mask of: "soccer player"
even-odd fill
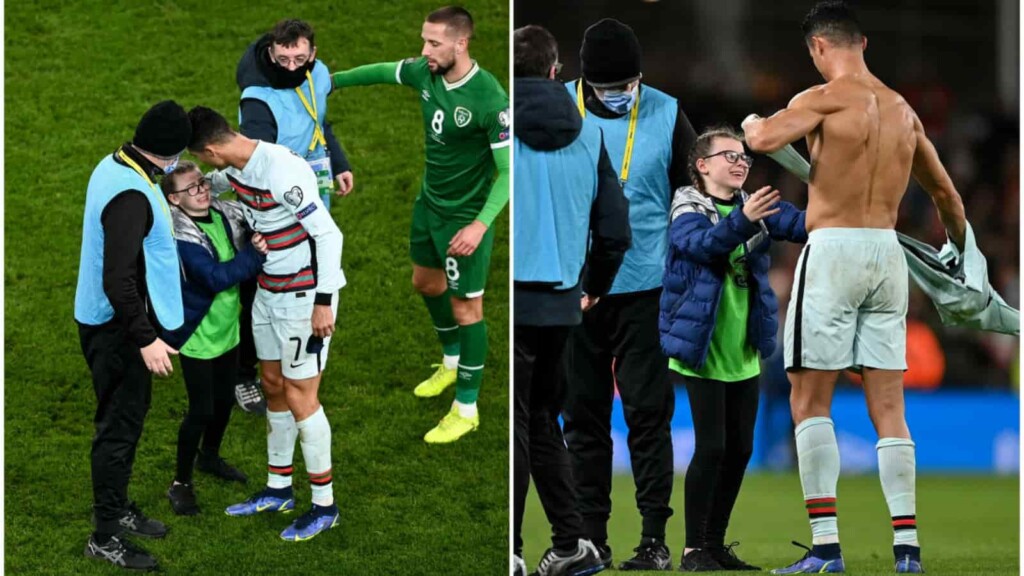
[[[353,174],[347,159],[330,123],[326,120],[328,95],[331,90],[331,79],[326,65],[318,58],[313,29],[306,21],[292,19],[280,20],[269,32],[249,45],[236,67],[236,81],[241,92],[239,107],[239,132],[249,138],[284,145],[304,158],[318,173],[321,201],[329,208],[333,173],[338,192],[344,196],[353,189]],[[264,414],[266,405],[260,393],[256,367],[257,362],[250,325],[252,301],[256,287],[252,281],[242,284],[243,313],[239,359],[240,365],[236,395],[239,405],[247,412]]]
[[[410,253],[413,264],[413,286],[422,294],[443,349],[443,362],[436,372],[413,390],[418,397],[435,397],[456,382],[456,394],[451,410],[423,439],[429,443],[450,443],[479,427],[476,403],[487,351],[487,334],[482,305],[493,240],[492,223],[507,202],[509,194],[509,116],[507,95],[497,79],[469,57],[468,46],[474,30],[472,16],[461,7],[445,7],[430,13],[422,27],[423,48],[421,57],[395,62],[366,65],[332,75],[335,88],[379,84],[403,84],[416,90],[420,95],[426,140],[426,167],[421,191],[414,203],[410,240]]]
[[[751,115],[742,123],[751,150],[773,152],[802,137],[806,137],[812,165],[806,221],[809,238],[797,265],[795,286],[785,326],[785,363],[792,387],[791,405],[802,486],[813,536],[812,547],[802,559],[773,573],[841,572],[845,569],[838,538],[836,493],[840,464],[830,406],[838,372],[849,367],[861,367],[868,411],[879,437],[877,452],[881,484],[892,518],[896,573],[922,573],[915,513],[915,450],[904,415],[903,372],[907,367],[905,356],[908,277],[906,260],[894,230],[899,206],[911,175],[931,197],[950,238],[962,249],[967,226],[962,201],[916,115],[902,96],[885,85],[869,71],[863,56],[867,41],[853,12],[842,2],[819,2],[803,21],[804,38],[815,67],[827,82],[796,95],[785,109],[764,120]]]
[[[343,236],[318,197],[315,173],[303,159],[285,147],[248,138],[232,130],[222,116],[210,108],[196,107],[189,112],[193,136],[188,148],[200,160],[221,170],[213,174],[214,189],[233,188],[242,204],[247,224],[265,239],[269,252],[257,280],[259,285],[253,308],[253,328],[256,350],[261,364],[262,384],[268,403],[268,480],[266,488],[244,502],[226,508],[229,515],[246,516],[262,512],[285,512],[295,508],[292,486],[292,461],[296,436],[300,442],[311,485],[312,508],[281,533],[282,540],[305,541],[338,524],[338,510],[334,502],[331,480],[331,429],[318,397],[318,390],[335,321],[339,290],[346,282],[340,266]]]

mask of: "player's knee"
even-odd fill
[[[284,391],[283,384],[283,376],[279,374],[275,375],[264,373],[261,377],[261,382],[264,393],[267,397],[278,397],[282,395]]]
[[[446,291],[447,287],[443,274],[437,277],[428,273],[419,272],[414,270],[412,277],[412,283],[415,290],[422,295],[434,297],[442,295]]]
[[[798,424],[810,418],[817,417],[830,417],[829,405],[816,401],[813,397],[805,396],[791,395],[791,413],[794,424]]]
[[[474,324],[483,320],[482,300],[479,298],[467,299],[452,298],[452,311],[457,324],[464,326]]]

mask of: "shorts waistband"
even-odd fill
[[[808,244],[817,241],[829,241],[833,240],[846,241],[889,242],[898,243],[898,238],[895,230],[891,229],[863,228],[824,228],[811,231],[808,236]]]

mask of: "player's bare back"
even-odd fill
[[[850,74],[803,92],[792,100],[790,108],[805,108],[823,115],[820,124],[806,136],[812,165],[807,212],[807,230],[840,227],[894,229],[899,205],[909,180],[917,142],[916,115],[900,94],[892,90],[871,74]]]

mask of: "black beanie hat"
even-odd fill
[[[165,100],[154,105],[143,115],[136,128],[132,142],[137,148],[158,156],[169,157],[177,155],[184,151],[191,138],[191,123],[183,107],[171,100]]]
[[[638,39],[631,28],[617,20],[606,18],[592,25],[586,30],[580,54],[583,78],[591,85],[599,88],[621,85],[635,80],[641,77],[641,49]]]

